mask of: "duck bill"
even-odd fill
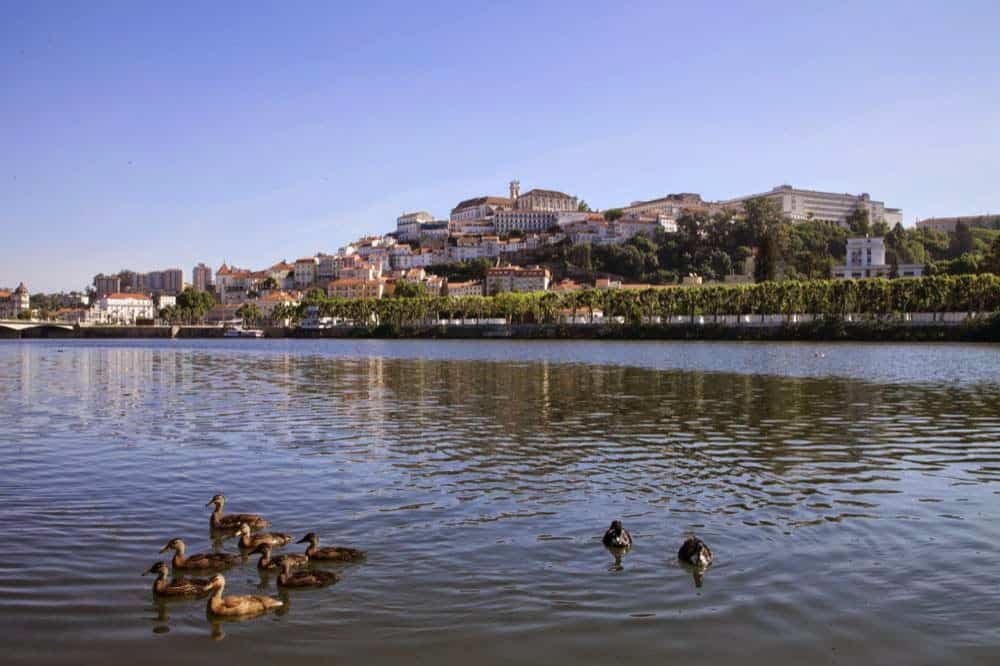
[[[207,507],[214,505],[217,502],[214,500],[210,501],[204,506]]]
[[[298,543],[308,543],[311,541],[307,538],[305,537],[295,542]]]
[[[168,546],[164,546],[159,552],[160,553],[164,553],[171,549],[170,548],[169,545]]]

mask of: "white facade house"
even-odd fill
[[[450,281],[446,283],[447,293],[449,297],[476,296],[483,296],[483,284],[479,281],[455,282]]]
[[[847,239],[846,264],[833,267],[833,277],[840,279],[857,279],[877,277],[889,277],[892,272],[892,267],[885,262],[886,252],[883,237],[856,237]],[[899,264],[896,268],[898,277],[914,277],[923,275],[923,266],[918,264]]]
[[[547,290],[550,279],[550,274],[548,270],[537,266],[525,268],[507,265],[507,266],[488,269],[486,275],[486,294],[491,295],[504,292],[537,292]]]
[[[137,320],[152,320],[156,314],[153,302],[150,298],[142,294],[126,293],[115,293],[102,296],[92,309],[89,320],[103,324],[134,325]]]
[[[315,283],[318,276],[319,259],[315,257],[299,258],[295,263],[294,268],[294,285],[299,288],[304,288]]]
[[[0,290],[0,319],[14,319],[22,312],[30,310],[30,293],[22,281],[15,290]]]

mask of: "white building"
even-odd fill
[[[315,283],[318,275],[319,260],[315,257],[307,257],[296,260],[294,267],[294,283],[297,288],[305,288]]]
[[[21,312],[30,311],[30,293],[22,281],[15,290],[0,290],[0,319],[15,319]]]
[[[857,209],[867,211],[870,223],[885,222],[891,226],[902,221],[902,213],[900,209],[886,208],[883,202],[872,200],[868,192],[858,195],[797,189],[789,185],[781,185],[768,192],[734,198],[720,204],[740,209],[746,201],[753,198],[763,197],[776,202],[783,215],[794,221],[817,220],[834,222],[845,226],[847,218]]]
[[[525,268],[509,265],[507,266],[488,269],[486,275],[486,294],[491,295],[504,292],[537,292],[547,290],[550,279],[550,274],[548,270],[537,266]]]
[[[101,324],[126,325],[133,325],[139,320],[153,320],[156,314],[153,302],[150,298],[142,294],[126,293],[115,293],[102,296],[94,306],[88,319]]]
[[[891,265],[886,264],[885,258],[886,252],[883,237],[856,237],[847,239],[846,265],[833,266],[833,277],[840,279],[856,279],[878,277],[889,277],[892,271]],[[896,274],[900,277],[915,277],[923,274],[923,266],[916,264],[898,264]]]
[[[520,194],[520,183],[515,180],[510,182],[510,197],[514,203],[514,208],[520,210],[555,212],[573,212],[578,210],[578,201],[576,197],[554,190],[532,189],[524,194]]]
[[[422,224],[433,222],[434,218],[431,214],[425,211],[418,211],[420,212],[408,213],[402,215],[397,218],[397,237],[402,241],[410,241],[417,240],[420,235],[420,228]]]
[[[460,202],[450,213],[450,222],[482,220],[491,218],[498,210],[508,210],[513,208],[514,201],[510,198],[490,196],[482,196]]]
[[[446,285],[447,293],[449,297],[476,296],[483,296],[483,283],[478,281],[456,282],[447,281]]]
[[[559,214],[554,211],[532,210],[523,210],[518,209],[498,211],[495,215],[493,222],[497,233],[508,233],[515,230],[538,233],[547,231],[551,228],[559,226]]]

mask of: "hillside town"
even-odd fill
[[[886,250],[891,233],[902,234],[903,212],[863,193],[858,195],[799,189],[784,184],[766,192],[711,202],[694,193],[672,194],[595,212],[579,197],[552,189],[531,189],[522,193],[519,181],[512,180],[506,196],[482,195],[458,201],[445,220],[425,211],[402,213],[391,231],[359,238],[331,253],[321,252],[255,269],[224,261],[216,270],[202,262],[193,267],[189,283],[180,267],[141,273],[128,270],[96,274],[87,292],[60,294],[56,302],[45,302],[48,317],[73,324],[149,324],[169,313],[185,289],[212,296],[205,323],[232,322],[250,303],[264,320],[299,304],[311,290],[320,290],[327,298],[376,299],[394,296],[405,285],[429,296],[489,296],[506,292],[566,292],[581,288],[620,289],[670,288],[723,283],[749,283],[762,278],[753,265],[762,261],[760,244],[752,240],[728,253],[714,250],[701,272],[685,273],[594,270],[591,254],[617,246],[641,247],[658,239],[686,236],[696,245],[708,246],[716,232],[710,224],[729,228],[748,216],[748,202],[762,201],[791,225],[816,225],[839,230],[843,236],[839,258],[829,248],[820,248],[820,268],[809,277],[853,279],[920,276],[926,271],[927,261],[899,261],[907,252]],[[964,228],[1000,229],[1000,216],[970,218],[933,218],[916,222],[916,229],[955,235]],[[36,316],[24,283],[12,290],[0,290],[0,320]],[[562,256],[564,266],[587,265],[586,272],[567,270],[557,279],[554,258]],[[583,253],[583,261],[564,259]],[[629,281],[646,275],[648,282]]]

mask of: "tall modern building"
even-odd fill
[[[847,218],[857,209],[867,210],[870,223],[884,222],[891,226],[902,222],[902,209],[887,208],[883,202],[872,200],[867,192],[858,195],[797,189],[786,184],[774,188],[768,192],[744,196],[720,202],[724,206],[742,208],[743,203],[751,198],[763,197],[776,202],[784,216],[794,221],[819,220],[833,222],[844,226]]]
[[[99,274],[94,277],[93,284],[99,298],[116,293],[159,293],[175,295],[181,293],[184,285],[182,269],[172,268],[161,271],[154,271],[147,273],[139,273],[125,269],[114,275]]]
[[[119,275],[111,275],[97,274],[93,280],[93,285],[98,299],[113,293],[120,293],[122,290],[122,282]]]
[[[192,281],[193,287],[195,291],[202,292],[207,291],[209,287],[213,284],[213,273],[211,267],[207,266],[203,263],[200,263],[193,268]]]

